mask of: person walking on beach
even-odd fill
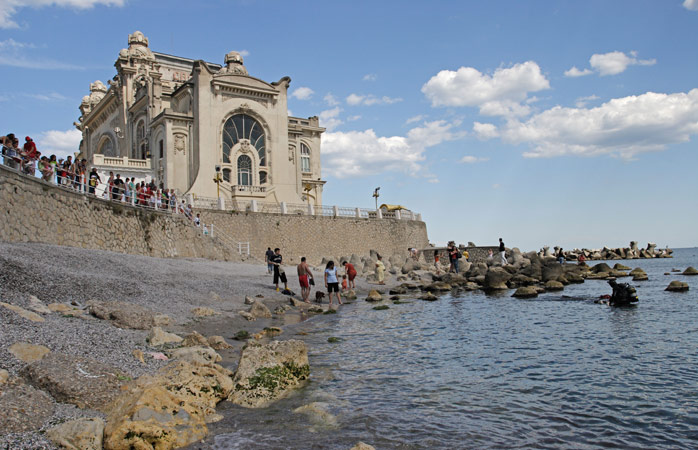
[[[337,270],[335,266],[333,261],[329,261],[326,266],[324,274],[324,279],[325,285],[328,291],[329,301],[329,305],[332,306],[332,293],[334,292],[337,299],[339,305],[343,304],[342,303],[339,293],[339,283],[338,279]]]
[[[354,280],[357,274],[357,272],[354,266],[350,263],[346,261],[345,260],[342,264],[345,270],[345,273],[347,277],[348,281],[348,287],[351,289],[356,289],[355,282]]]
[[[377,255],[377,261],[375,266],[375,270],[376,278],[378,282],[378,284],[384,285],[385,283],[384,278],[385,266],[383,262],[382,261],[382,257],[381,255]]]
[[[302,298],[304,302],[309,303],[309,297],[311,289],[310,286],[311,280],[314,280],[312,273],[306,261],[306,257],[302,257],[299,265],[298,263],[297,270]]]
[[[450,267],[449,272],[455,272],[457,275],[459,272],[459,261],[460,253],[454,241],[450,241],[447,248],[449,257]]]
[[[287,283],[287,279],[285,273],[281,267],[282,260],[282,256],[279,248],[275,248],[273,256],[271,260],[273,265],[273,269],[274,277],[273,281],[275,285],[277,291],[279,291],[279,279],[284,283],[284,290],[288,289]]]
[[[505,245],[503,242],[502,238],[499,238],[499,249],[500,261],[503,266],[508,264],[505,253]]]
[[[273,265],[272,260],[274,256],[274,252],[272,251],[270,247],[269,246],[265,254],[265,262],[266,260],[267,266],[268,274],[272,274],[273,270]]]

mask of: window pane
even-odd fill
[[[310,150],[305,144],[301,143],[301,154],[304,155],[310,155]]]
[[[262,149],[258,151],[259,160],[260,162],[260,166],[266,166],[266,152],[262,147]]]
[[[227,182],[230,182],[231,178],[231,170],[229,169],[223,169],[223,180]]]
[[[240,141],[238,140],[244,138],[244,130],[243,115],[235,115],[237,116],[233,116],[233,124],[235,127],[236,133],[236,137],[235,142],[236,142]]]
[[[260,184],[266,184],[267,182],[267,173],[264,171],[260,171],[259,174]]]
[[[310,172],[310,158],[307,156],[301,156],[301,170],[306,173]]]

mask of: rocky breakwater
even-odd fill
[[[631,241],[629,247],[614,248],[606,247],[599,249],[575,249],[567,251],[563,250],[563,255],[567,261],[577,261],[583,256],[585,260],[609,260],[632,259],[671,258],[674,250],[668,248],[662,249],[657,249],[657,244],[653,243],[648,243],[646,248],[639,248],[637,241]],[[551,248],[545,245],[537,254],[542,257],[557,257],[559,250],[558,246]]]
[[[619,263],[612,266],[604,262],[591,266],[583,262],[574,264],[565,263],[561,264],[555,256],[545,256],[537,252],[521,253],[518,248],[507,249],[507,257],[510,264],[502,266],[497,260],[477,263],[461,262],[459,274],[442,271],[446,267],[441,266],[437,269],[434,265],[412,260],[408,260],[400,269],[402,283],[390,289],[390,300],[398,303],[402,297],[418,298],[435,302],[440,294],[468,290],[481,290],[487,293],[496,293],[514,289],[513,297],[522,298],[533,298],[542,293],[564,290],[565,286],[574,283],[583,283],[587,280],[613,280],[621,278],[632,277],[633,281],[645,281],[649,278],[641,268],[632,269]],[[367,301],[379,302],[384,300],[377,291],[375,295],[367,297]]]

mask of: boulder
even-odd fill
[[[201,346],[205,347],[209,346],[207,338],[195,331],[192,332],[185,336],[181,346],[184,347],[194,347]]]
[[[311,424],[324,427],[336,427],[339,425],[336,417],[328,411],[329,405],[323,402],[314,402],[294,409],[293,412],[303,414],[308,418]]]
[[[616,263],[613,268],[614,270],[621,271],[626,271],[631,270],[631,268],[619,263]]]
[[[489,270],[485,276],[484,283],[484,287],[486,291],[503,290],[508,289],[507,282],[511,277],[511,276],[507,271],[500,267],[494,267]]]
[[[18,314],[19,316],[32,322],[44,322],[44,318],[39,315],[35,312],[29,311],[16,305],[9,304],[4,302],[0,302],[0,306],[1,306]]]
[[[424,287],[423,289],[424,291],[433,292],[443,292],[452,290],[452,286],[449,284],[445,282],[441,281],[437,281]]]
[[[640,274],[646,274],[646,272],[642,269],[638,267],[634,269],[629,272],[629,275],[634,276]]]
[[[373,446],[366,444],[362,442],[358,442],[357,444],[353,446],[350,450],[375,450],[375,448]]]
[[[225,349],[232,348],[232,345],[228,344],[223,337],[218,335],[208,336],[208,345],[215,350],[221,350]]]
[[[50,396],[44,392],[24,383],[20,379],[14,378],[5,383],[0,385],[0,421],[0,436],[9,433],[18,433],[37,430],[53,415],[54,403]]]
[[[47,306],[47,305],[42,302],[37,297],[33,295],[29,295],[29,302],[28,309],[40,314],[50,314],[51,310]]]
[[[243,349],[233,383],[235,387],[229,397],[230,401],[243,407],[254,408],[264,407],[288,394],[290,390],[297,387],[308,378],[310,371],[307,353],[307,348],[304,342],[296,340],[276,341],[262,345],[254,343],[248,343]]]
[[[127,302],[119,301],[115,301],[105,302],[92,300],[87,303],[89,313],[98,318],[105,320],[109,320],[116,326],[121,328],[147,330],[154,326],[154,318],[155,314],[150,310],[139,305]]]
[[[601,279],[605,279],[609,277],[609,272],[603,272],[595,273],[591,272],[587,274],[586,279],[589,280]]]
[[[192,315],[195,317],[207,317],[215,315],[220,313],[218,313],[209,307],[196,307],[191,310]]]
[[[20,373],[30,384],[51,394],[53,398],[60,402],[73,404],[83,409],[92,409],[103,410],[109,402],[116,398],[123,381],[129,378],[123,375],[121,371],[115,367],[109,366],[93,359],[71,356],[59,353],[50,353],[42,359],[25,366]]]
[[[356,300],[357,298],[356,292],[352,289],[350,290],[348,290],[341,293],[341,296],[348,300]]]
[[[153,318],[153,325],[161,327],[170,325],[171,321],[171,319],[168,315],[164,314],[155,314]]]
[[[607,265],[609,264],[604,263],[600,263],[591,267],[591,269],[590,269],[592,273],[600,273],[604,272],[608,273],[612,270],[610,266]]]
[[[627,277],[629,276],[628,272],[612,269],[608,274],[609,277],[619,278],[623,277]]]
[[[543,266],[541,270],[542,280],[544,282],[554,280],[558,280],[563,273],[563,266],[556,262],[554,263],[549,263]]]
[[[428,292],[426,293],[420,297],[421,300],[430,301],[434,301],[438,300],[438,297],[431,292]]]
[[[366,301],[371,302],[376,302],[381,301],[383,300],[382,296],[377,290],[373,289],[369,292],[369,293],[366,299]]]
[[[207,432],[206,422],[208,417],[215,415],[215,405],[231,393],[233,386],[230,371],[215,364],[193,364],[182,361],[178,361],[163,368],[153,377],[142,377],[112,404],[107,416],[107,423],[104,433],[104,448],[111,450],[148,449],[170,449],[183,447],[203,438]]]
[[[674,280],[676,281],[671,281],[670,283],[665,290],[665,291],[676,292],[685,292],[689,290],[689,287],[687,283]]]
[[[681,274],[683,275],[687,275],[691,276],[694,275],[698,275],[698,270],[691,266],[690,266]]]
[[[638,273],[634,275],[632,279],[634,281],[647,281],[648,279],[648,277],[646,273]]]
[[[253,315],[246,311],[238,311],[238,314],[245,318],[246,320],[251,321],[255,321],[256,319]]]
[[[403,295],[407,293],[407,288],[406,288],[403,286],[397,286],[397,287],[390,289],[389,292],[390,295]]]
[[[421,269],[421,264],[417,261],[413,259],[409,258],[404,264],[401,269],[402,274],[407,274],[410,272]]]
[[[72,307],[63,303],[52,303],[47,306],[50,311],[53,312],[63,313],[69,311],[73,309]]]
[[[547,282],[546,282],[544,286],[546,291],[559,291],[564,289],[564,285],[561,282],[557,281],[551,280]]]
[[[245,296],[244,303],[244,304],[249,305],[253,304],[255,301],[256,300],[249,296]]]
[[[8,351],[18,359],[26,363],[31,363],[40,360],[50,352],[50,349],[42,345],[35,345],[22,342],[18,342],[9,347]]]
[[[260,301],[253,302],[248,311],[253,317],[258,318],[271,318],[272,314],[269,308]]]
[[[537,280],[527,276],[519,273],[513,276],[508,280],[507,285],[511,288],[516,288],[524,286],[528,286],[536,284]]]
[[[535,286],[524,286],[517,288],[512,297],[521,298],[533,298],[538,296],[538,291]]]
[[[206,364],[219,362],[222,358],[219,354],[209,347],[207,342],[206,346],[196,346],[179,348],[172,351],[170,357],[172,359],[183,361],[194,364]]]
[[[102,450],[103,446],[103,438],[105,423],[101,418],[82,418],[63,423],[46,431],[46,435],[55,445],[68,450]]]
[[[570,272],[572,273],[566,273],[565,277],[569,283],[583,283],[585,278],[578,274]]]
[[[173,344],[182,342],[183,340],[181,337],[175,334],[166,332],[159,327],[153,327],[150,331],[146,339],[148,343],[152,346],[156,347],[168,344]]]

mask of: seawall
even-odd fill
[[[214,237],[220,233],[239,241],[249,242],[252,255],[261,260],[267,247],[280,247],[287,263],[297,262],[301,256],[307,256],[310,262],[317,263],[325,256],[366,255],[371,249],[387,255],[398,253],[407,255],[407,247],[423,247],[429,244],[425,222],[391,219],[362,219],[206,210],[198,210],[204,223],[213,224],[214,238],[207,237],[182,216],[135,207],[74,192],[17,172],[0,164],[0,240],[10,242],[38,242],[159,257],[199,257],[211,259],[231,259],[238,249],[230,245],[230,240]]]

